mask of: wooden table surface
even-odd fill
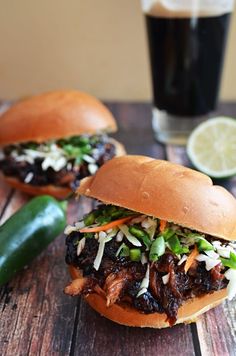
[[[0,355],[14,356],[37,355],[91,355],[95,356],[100,355],[118,356],[135,355],[181,356],[200,355],[206,356],[211,355],[221,356],[236,355],[236,301],[226,302],[222,305],[201,316],[197,322],[190,325],[178,325],[171,328],[161,330],[130,328],[118,325],[98,315],[95,311],[91,310],[80,297],[71,298],[63,294],[63,289],[70,279],[64,261],[65,248],[63,235],[61,235],[32,263],[7,285],[0,289]],[[152,135],[150,104],[114,103],[108,104],[118,121],[119,131],[115,136],[126,145],[128,154],[143,154],[184,164],[189,165],[184,148],[179,147],[165,146],[155,142]],[[0,180],[0,225],[5,220],[29,199],[29,197],[11,189]],[[69,204],[68,222],[72,223],[90,209],[90,202],[85,201],[79,206],[72,199]],[[222,104],[219,112],[236,117],[236,104]],[[230,180],[218,182],[226,187],[236,196],[236,177]]]

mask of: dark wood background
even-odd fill
[[[177,325],[170,329],[157,330],[149,329],[130,328],[118,325],[100,316],[95,312],[80,298],[71,298],[63,294],[63,289],[68,282],[69,278],[64,260],[65,248],[62,234],[37,258],[8,284],[0,289],[0,355],[14,356],[37,355],[90,355],[97,356],[156,355],[161,356],[178,355],[185,356],[198,355],[231,356],[236,355],[236,308],[235,301],[225,303],[200,317],[197,322],[189,325]],[[183,147],[178,147],[161,145],[154,141],[151,129],[151,116],[150,105],[141,103],[107,103],[119,122],[119,132],[114,136],[124,143],[129,154],[142,154],[175,162],[190,165]],[[26,195],[10,189],[0,178],[0,225],[30,198]],[[69,204],[68,223],[73,222],[90,209],[90,202],[84,200],[80,206],[72,199]],[[228,104],[221,105],[219,112],[225,115],[236,116],[236,104]],[[225,181],[215,182],[226,186],[236,197],[236,177]]]

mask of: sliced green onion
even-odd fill
[[[236,254],[231,251],[230,254],[230,259],[232,259],[232,261],[236,262]]]
[[[131,261],[135,261],[137,262],[141,260],[141,250],[139,249],[130,249],[129,254]]]
[[[109,215],[110,215],[114,212],[117,211],[117,207],[113,205],[107,205],[105,209],[106,209]]]
[[[91,233],[84,233],[84,237],[87,238],[94,238],[94,233],[89,232]]]
[[[130,243],[134,245],[134,246],[141,247],[142,245],[139,240],[130,233],[129,230],[128,226],[124,224],[120,224],[122,225],[119,225],[119,228],[123,233]]]
[[[161,233],[165,240],[167,240],[173,236],[174,234],[175,236],[175,231],[169,228],[166,229]]]
[[[135,225],[129,227],[129,232],[136,237],[141,239],[144,235],[145,234],[144,230],[143,230]]]
[[[91,150],[91,146],[90,145],[86,145],[82,147],[81,148],[81,152],[84,154],[91,154],[92,153]]]
[[[189,252],[189,248],[185,246],[182,246],[182,248],[180,252],[180,256],[182,254],[188,253]]]
[[[95,220],[95,215],[92,211],[91,213],[85,216],[84,221],[85,226],[89,226],[93,224],[94,224]]]
[[[197,246],[199,251],[207,251],[214,250],[214,248],[212,244],[207,241],[207,240],[202,237],[199,237],[197,242]]]
[[[229,259],[221,258],[220,259],[222,264],[226,267],[233,268],[231,269],[236,269],[236,254],[235,254],[232,252],[230,252],[230,257]]]
[[[121,257],[128,257],[130,255],[130,251],[128,246],[124,244],[123,248],[120,254]]]
[[[96,222],[100,224],[100,225],[104,225],[110,222],[111,220],[111,216],[99,216],[96,218]]]
[[[74,146],[70,144],[67,144],[63,146],[63,150],[70,156],[77,156],[81,154],[81,152],[79,148]]]
[[[114,220],[120,218],[124,216],[124,211],[122,210],[117,210],[111,213],[112,220],[113,218]]]
[[[165,252],[165,241],[163,236],[159,236],[152,244],[150,249],[149,258],[152,261],[157,261],[159,257],[163,255]]]
[[[168,244],[172,252],[178,255],[179,255],[190,252],[188,251],[190,250],[186,247],[184,246],[181,246],[179,239],[176,235],[174,235],[168,239]]]
[[[129,250],[128,246],[124,243],[123,242],[119,248],[116,253],[116,257],[118,257],[120,255],[122,257],[130,256],[129,255]]]
[[[129,227],[129,232],[134,236],[143,241],[143,242],[147,248],[149,248],[151,243],[149,236],[145,231],[135,225]]]
[[[84,136],[74,136],[69,139],[70,140],[72,144],[77,145],[85,145],[89,144],[90,139],[88,138],[90,137]]]

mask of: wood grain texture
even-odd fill
[[[0,219],[5,209],[9,199],[12,192],[11,188],[5,183],[0,173]]]
[[[0,224],[2,224],[13,214],[23,205],[29,200],[29,197],[27,195],[17,191],[12,191],[8,205],[5,208],[0,220]]]
[[[80,316],[78,324],[76,341],[74,349],[79,351],[75,355],[79,354],[88,356],[92,355],[117,356],[128,355],[132,356],[139,355],[156,355],[161,356],[172,355],[176,355],[180,354],[186,356],[195,355],[190,329],[190,325],[186,326],[182,325],[176,326],[171,329],[165,329],[161,330],[149,329],[131,328],[115,324],[94,312],[83,300],[80,306]]]
[[[63,289],[70,280],[64,260],[65,248],[62,234],[39,256],[32,263],[7,285],[0,289],[0,355],[8,356],[17,355],[64,355],[91,355],[96,356],[103,355],[116,356],[137,355],[156,355],[161,356],[178,355],[189,356],[202,354],[203,356],[236,355],[236,316],[235,304],[227,302],[202,316],[196,324],[175,326],[171,329],[159,330],[132,328],[117,325],[101,317],[88,306],[82,299],[68,297],[63,294]],[[174,162],[189,165],[185,150],[181,147],[170,146],[166,147],[154,141],[151,126],[151,113],[149,104],[109,103],[109,107],[117,119],[120,131],[114,136],[126,145],[127,152],[131,154],[144,154],[163,159],[167,158]],[[28,200],[27,196],[18,192],[14,192],[3,183],[0,177],[0,209],[1,223]],[[72,199],[69,204],[68,222],[72,223],[92,208],[91,200],[81,199],[77,202]],[[218,183],[225,185],[236,197],[236,178]],[[222,107],[222,111],[229,115],[236,114],[236,105],[228,105]]]
[[[70,279],[64,261],[65,239],[62,234],[39,256],[26,268],[21,272],[6,286],[1,290],[0,309],[1,314],[0,337],[0,355],[65,355],[69,354],[72,339],[74,320],[75,321],[77,300],[69,298],[63,294],[63,289]],[[78,207],[73,199],[69,205],[68,214],[70,223],[78,218]],[[6,213],[7,215],[10,210],[10,205],[15,210],[20,207],[26,197],[19,198],[20,192],[13,196]]]
[[[200,318],[197,322],[197,328],[200,347],[202,355],[207,355],[234,356],[236,353],[236,346],[235,311],[235,303],[231,301],[232,302],[225,302],[220,306],[211,310]]]

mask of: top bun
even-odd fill
[[[111,160],[102,166],[97,172],[95,176],[83,179],[77,191],[78,195],[83,195],[97,199],[105,203],[119,206],[175,223],[185,227],[228,240],[232,240],[236,239],[236,199],[226,190],[222,187],[218,186],[214,186],[210,178],[206,175],[185,167],[165,161],[152,159],[153,158],[142,156],[123,156]]]
[[[20,143],[30,141],[41,142],[53,139],[57,139],[84,134],[94,134],[102,132],[113,132],[117,130],[115,119],[107,108],[97,99],[85,93],[77,91],[56,91],[34,96],[25,100],[19,101],[1,116],[0,146],[8,145],[14,143]]]

